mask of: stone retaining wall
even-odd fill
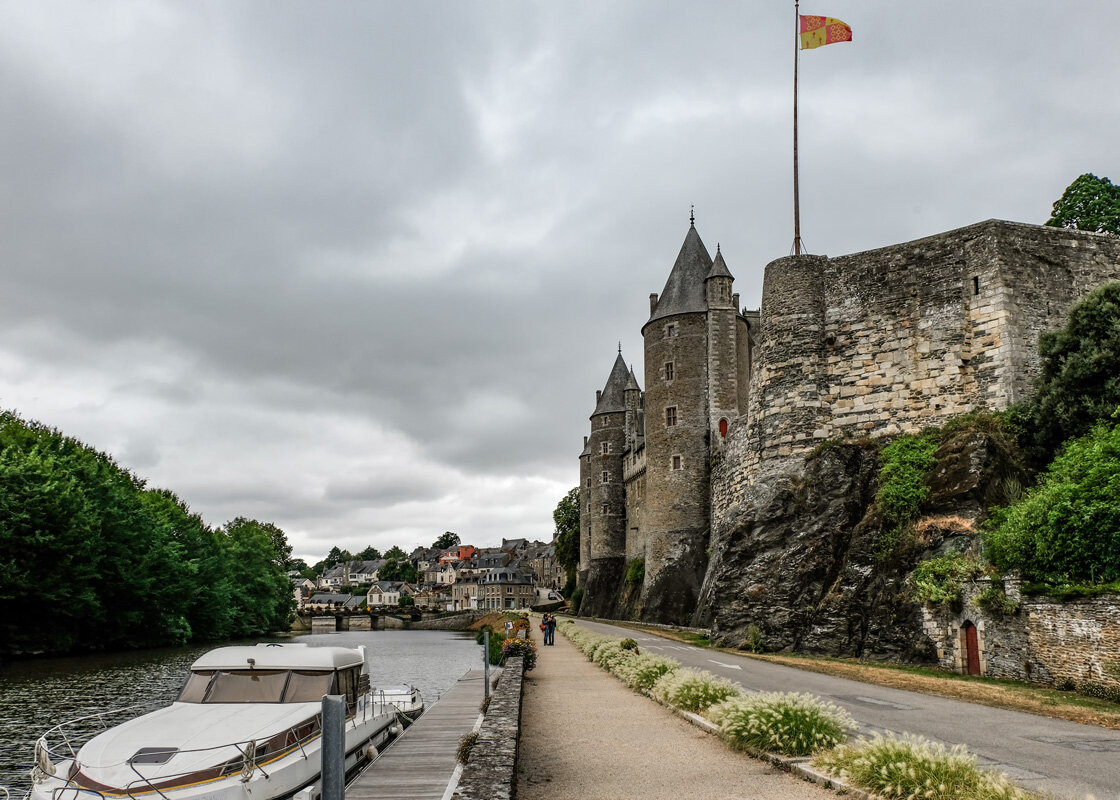
[[[992,613],[976,605],[975,598],[993,583],[985,578],[965,586],[961,611],[923,609],[925,631],[936,647],[941,666],[959,672],[967,672],[967,653],[961,631],[969,621],[976,626],[981,672],[985,676],[1025,680],[1094,694],[1109,693],[1120,695],[1120,595],[1109,594],[1063,602],[1041,595],[1020,596],[1017,582],[1005,581],[1007,598],[1020,601],[1018,611],[1009,615]]]
[[[497,687],[491,695],[490,702],[477,738],[453,795],[454,800],[507,800],[515,795],[517,777],[516,773],[521,714],[524,666],[522,658],[509,658],[505,664]]]

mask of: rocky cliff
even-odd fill
[[[715,643],[739,648],[758,635],[765,650],[790,650],[827,655],[909,661],[935,661],[933,645],[923,631],[920,610],[910,597],[907,578],[918,562],[937,553],[976,546],[975,527],[986,507],[1000,499],[1016,469],[1012,448],[990,424],[968,424],[939,434],[934,466],[925,477],[927,496],[921,507],[922,517],[897,534],[887,528],[875,500],[879,470],[879,447],[869,440],[824,445],[806,459],[802,472],[755,483],[714,539],[711,563],[694,624],[711,626]]]

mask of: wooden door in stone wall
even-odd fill
[[[964,646],[966,654],[966,665],[967,675],[981,675],[981,669],[978,642],[977,628],[972,622],[965,622],[961,629],[962,643]]]

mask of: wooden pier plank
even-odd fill
[[[472,670],[465,675],[396,740],[388,749],[347,786],[345,800],[441,800],[456,767],[456,753],[460,737],[474,729],[483,695],[483,670]]]

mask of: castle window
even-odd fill
[[[677,425],[677,407],[666,407],[666,426],[671,427]]]
[[[666,362],[664,369],[665,373],[665,380],[670,381],[674,380],[674,362]]]
[[[586,480],[586,484],[589,489],[591,486],[591,479],[589,476]]]
[[[725,418],[721,418],[719,422],[719,431],[721,437],[726,437],[728,429],[728,420]]]
[[[602,442],[602,454],[609,454],[611,451],[611,442]]]
[[[609,480],[610,476],[608,471],[603,471],[601,474],[601,483],[605,484],[610,482]]]
[[[677,329],[675,324],[669,324],[666,329],[667,337],[675,337],[677,334]]]
[[[682,460],[680,455],[672,455],[672,470],[677,471],[682,469]]]
[[[608,515],[609,513],[609,508],[608,504],[603,504],[602,507],[602,514],[604,515]]]
[[[979,295],[980,291],[979,282],[979,276],[972,276],[972,283],[973,295]]]

